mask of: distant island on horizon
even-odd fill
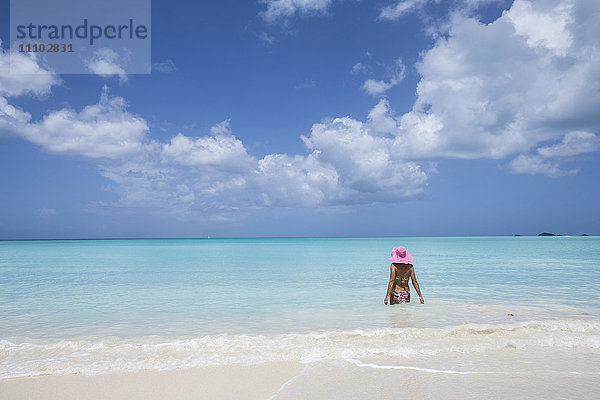
[[[543,232],[537,235],[538,236],[589,236],[589,235],[585,233],[580,235],[568,235],[556,234],[547,232]],[[522,236],[517,234],[516,234],[515,236]]]
[[[543,232],[538,234],[522,234],[486,235],[424,235],[408,236],[404,235],[394,236],[215,236],[198,236],[180,237],[172,236],[138,237],[134,236],[114,237],[61,237],[13,238],[0,238],[0,242],[7,241],[58,241],[65,240],[69,241],[84,240],[145,240],[187,239],[192,240],[201,239],[205,240],[220,239],[281,239],[324,238],[322,239],[330,238],[334,239],[339,238],[381,238],[422,237],[515,237],[541,237],[545,236],[564,237],[576,237],[599,236],[597,233],[591,235],[586,233],[580,234],[557,234],[549,232]]]

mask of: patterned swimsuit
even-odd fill
[[[392,293],[394,297],[399,303],[403,303],[410,302],[410,291],[398,290],[397,290]],[[402,278],[402,283],[406,283],[408,282],[408,278]]]
[[[399,303],[403,303],[410,302],[410,291],[395,291],[394,290],[393,295],[397,300]]]

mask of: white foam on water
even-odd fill
[[[106,373],[148,370],[164,370],[214,365],[249,364],[284,361],[293,361],[307,363],[325,360],[358,360],[362,358],[378,356],[423,360],[438,355],[460,354],[473,357],[497,352],[553,351],[565,350],[573,354],[600,355],[600,320],[547,320],[500,324],[469,324],[437,328],[378,328],[264,335],[214,335],[198,337],[159,337],[155,336],[126,339],[113,337],[99,338],[82,338],[75,340],[37,340],[18,338],[0,340],[0,379],[49,374],[58,375],[78,373],[91,375]]]
[[[573,371],[568,372],[571,374],[582,375],[600,375],[600,372],[585,372]]]
[[[347,361],[350,362],[359,367],[366,367],[376,369],[399,369],[414,370],[424,372],[434,373],[451,374],[456,374],[463,375],[476,374],[489,373],[491,372],[479,371],[464,371],[444,370],[425,368],[411,366],[395,365],[382,365],[371,363],[364,363],[358,360],[355,360],[350,358],[346,358]]]

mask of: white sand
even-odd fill
[[[270,363],[244,366],[240,365],[218,366],[165,371],[86,376],[80,375],[31,377],[0,380],[0,399],[5,400],[72,400],[108,400],[218,399],[271,400],[308,399],[377,399],[381,398],[467,400],[474,399],[547,399],[596,398],[600,390],[600,380],[597,374],[573,374],[566,372],[516,372],[507,371],[499,373],[463,375],[431,372],[416,370],[389,370],[358,367],[338,361],[303,365],[299,363]]]
[[[53,376],[44,376],[9,379],[0,381],[0,399],[5,400],[109,400],[113,400],[216,399],[267,399],[276,394],[280,388],[302,370],[303,366],[298,363],[269,363],[265,364],[246,366],[240,365],[207,367],[166,371],[125,373],[89,376],[81,375]]]

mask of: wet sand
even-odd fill
[[[304,367],[299,363],[267,363],[247,366],[241,365],[215,366],[165,371],[156,371],[95,375],[42,376],[8,379],[0,381],[0,397],[4,400],[111,400],[216,399],[268,399],[276,395],[281,387],[300,372]]]
[[[99,400],[226,399],[265,400],[350,398],[355,399],[392,398],[406,398],[459,400],[472,399],[551,399],[590,398],[600,391],[600,385],[597,374],[575,374],[556,372],[525,373],[521,372],[479,373],[468,375],[409,369],[385,369],[362,367],[344,362],[332,362],[303,364],[290,362],[247,365],[214,366],[166,371],[123,373],[88,376],[83,375],[45,376],[8,379],[0,381],[0,391],[2,400],[69,400],[74,399]]]

